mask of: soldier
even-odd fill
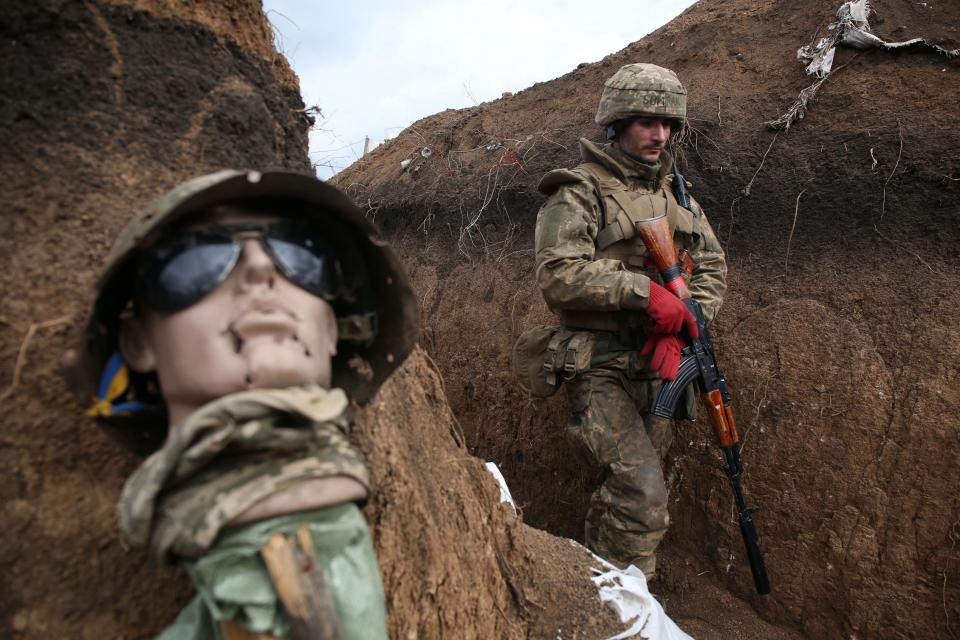
[[[696,333],[694,318],[674,295],[665,289],[633,222],[666,213],[678,252],[688,255],[696,266],[684,278],[709,321],[716,315],[726,288],[725,256],[700,206],[691,199],[689,209],[680,206],[672,188],[672,158],[665,149],[668,139],[683,127],[686,115],[686,92],[674,72],[651,64],[628,64],[605,82],[596,118],[610,142],[602,147],[582,138],[579,144],[583,163],[571,170],[555,170],[545,175],[537,188],[549,198],[538,214],[536,226],[536,278],[548,306],[559,315],[563,327],[552,338],[548,348],[564,371],[569,405],[568,438],[603,475],[602,486],[593,494],[585,528],[586,545],[599,555],[623,566],[634,563],[650,580],[655,574],[655,549],[668,528],[667,492],[660,464],[672,440],[669,420],[652,416],[648,410],[661,382],[676,377],[685,331]],[[694,410],[688,394],[688,412]]]
[[[199,593],[160,638],[289,637],[299,623],[261,557],[261,548],[278,533],[293,539],[307,531],[313,545],[304,545],[330,594],[312,593],[320,604],[332,605],[343,638],[386,638],[385,599],[370,535],[357,504],[367,500],[370,478],[363,456],[348,440],[351,424],[350,401],[366,402],[412,349],[416,335],[415,303],[399,262],[360,211],[338,190],[314,178],[293,173],[223,171],[183,183],[151,204],[122,231],[97,284],[95,301],[73,372],[89,388],[99,381],[90,415],[139,453],[152,452],[125,484],[119,506],[122,533],[133,546],[148,546],[159,560],[184,564]]]

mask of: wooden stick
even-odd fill
[[[308,528],[304,525],[297,530],[296,540],[290,539],[280,533],[274,534],[260,551],[279,597],[290,620],[292,640],[339,640],[343,638],[338,619],[331,597],[323,576],[323,570],[314,561],[312,540]]]
[[[220,623],[221,631],[225,640],[282,640],[271,634],[263,634],[250,631],[234,620],[225,620]]]

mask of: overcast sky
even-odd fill
[[[594,62],[655,30],[693,4],[693,0],[595,0],[591,3],[562,0],[386,0],[321,2],[313,0],[264,0],[264,10],[274,27],[277,44],[298,74],[305,104],[319,106],[323,115],[310,137],[310,154],[320,177],[327,178],[355,161],[362,153],[365,135],[371,138],[371,149],[421,118],[448,108],[468,107],[558,77],[582,62]]]

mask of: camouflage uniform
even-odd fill
[[[538,214],[536,229],[536,279],[549,307],[558,314],[564,327],[590,338],[579,343],[593,345],[588,364],[566,383],[570,414],[566,434],[590,464],[602,470],[603,483],[593,496],[585,527],[586,545],[604,558],[622,565],[635,564],[650,578],[655,573],[655,549],[668,528],[667,492],[660,464],[672,440],[669,420],[649,415],[649,407],[661,382],[638,352],[648,336],[650,321],[645,312],[652,280],[662,283],[641,239],[633,231],[632,221],[667,213],[678,251],[686,250],[697,266],[691,278],[685,274],[690,291],[701,305],[709,322],[717,314],[725,289],[726,266],[722,250],[700,206],[692,199],[689,211],[678,204],[672,190],[672,159],[665,151],[653,165],[635,160],[612,145],[600,147],[582,138],[580,151],[584,163],[572,170],[556,170],[545,175],[538,188],[549,198]],[[609,82],[604,97],[608,104],[617,97]]]

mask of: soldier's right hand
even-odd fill
[[[688,336],[692,339],[696,339],[699,335],[697,324],[693,315],[682,301],[665,288],[651,281],[650,286],[650,293],[648,301],[647,313],[653,322],[651,333],[656,334],[679,334],[684,327]]]

